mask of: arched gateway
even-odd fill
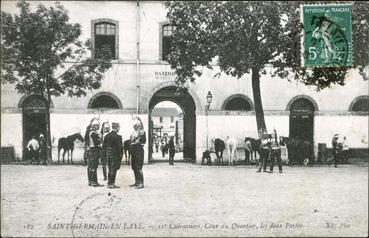
[[[175,103],[179,105],[183,112],[183,132],[184,136],[183,153],[184,160],[192,162],[196,162],[196,116],[195,112],[196,110],[196,106],[194,101],[191,95],[187,92],[180,95],[177,92],[177,88],[174,86],[168,86],[162,88],[155,92],[151,99],[149,103],[149,162],[152,161],[152,148],[153,138],[152,133],[153,125],[151,115],[153,108],[159,103],[165,101],[170,101]]]

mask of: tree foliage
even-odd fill
[[[195,81],[196,77],[201,75],[201,65],[212,69],[214,64],[220,67],[221,72],[240,78],[254,68],[259,69],[261,73],[265,73],[265,66],[272,66],[272,76],[278,75],[283,78],[300,80],[308,85],[316,85],[318,90],[336,84],[343,85],[345,77],[349,67],[331,68],[320,68],[308,69],[301,66],[301,39],[303,27],[300,18],[300,5],[309,2],[252,2],[238,1],[230,2],[226,1],[213,2],[171,2],[164,2],[168,10],[167,16],[176,27],[173,37],[173,50],[169,57],[169,62],[176,71],[178,84],[182,84],[187,81]],[[353,20],[354,64],[353,68],[357,68],[362,73],[363,77],[367,77],[363,69],[368,66],[369,51],[363,46],[368,45],[369,7],[368,2],[351,2],[353,6]]]
[[[21,1],[16,4],[19,9],[19,14],[11,14],[1,11],[1,80],[2,84],[7,83],[14,84],[18,92],[24,94],[37,94],[51,96],[59,96],[65,94],[69,96],[79,96],[86,95],[86,91],[98,88],[101,84],[104,74],[111,66],[108,53],[105,58],[97,59],[88,58],[87,55],[90,45],[89,41],[84,43],[79,39],[82,30],[80,25],[69,23],[69,18],[68,13],[60,3],[56,3],[52,6],[48,8],[41,4],[33,12],[29,3],[25,1]],[[67,64],[64,62],[73,62]]]

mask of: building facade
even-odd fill
[[[219,77],[213,77],[219,71],[216,67],[212,70],[204,69],[203,74],[194,84],[189,84],[188,93],[180,97],[175,93],[175,73],[165,60],[170,44],[170,34],[173,29],[166,17],[166,10],[162,2],[80,1],[60,1],[69,12],[70,22],[82,24],[82,40],[91,39],[94,49],[91,54],[98,58],[99,50],[106,43],[112,52],[113,66],[107,73],[100,89],[92,91],[82,98],[52,97],[51,120],[51,135],[53,142],[53,158],[55,162],[57,142],[59,138],[67,136],[77,131],[83,134],[92,117],[98,117],[103,121],[120,121],[123,140],[128,139],[132,131],[131,115],[137,115],[143,120],[149,139],[145,149],[145,162],[149,161],[151,155],[147,145],[152,142],[150,133],[153,107],[163,101],[171,101],[177,103],[183,111],[183,123],[184,157],[191,162],[201,162],[201,156],[206,147],[207,138],[217,137],[224,139],[228,136],[236,136],[241,147],[244,136],[257,137],[257,133],[250,74],[238,79],[223,74]],[[330,147],[332,136],[337,133],[346,135],[351,148],[368,149],[368,84],[357,71],[351,70],[347,76],[345,86],[335,86],[318,92],[313,86],[307,86],[299,82],[262,75],[261,80],[261,93],[265,115],[266,124],[269,131],[275,128],[280,136],[302,136],[312,141],[316,148],[319,143],[325,143]],[[44,117],[44,106],[42,98],[34,95],[19,95],[12,85],[1,85],[1,147],[13,146],[17,157],[22,158],[24,145],[34,132],[43,131]],[[16,1],[2,1],[2,10],[11,13],[17,12]],[[206,97],[208,91],[212,91],[213,99],[207,114],[204,108],[207,104]],[[82,158],[82,144],[76,149],[75,158]],[[37,6],[39,2],[32,1],[31,6]],[[50,2],[40,2],[45,5],[53,4]]]

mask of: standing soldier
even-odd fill
[[[84,138],[85,143],[84,148],[85,146],[84,150],[85,148],[84,155],[84,165],[86,166],[88,162],[89,150],[90,142],[90,138],[91,126],[92,120],[91,120],[89,125],[86,128],[86,130]]]
[[[102,186],[98,182],[97,174],[97,170],[99,161],[101,146],[101,136],[99,132],[98,132],[100,125],[99,127],[99,123],[97,120],[93,120],[91,124],[91,129],[89,141],[90,143],[89,147],[88,164],[88,172],[89,186],[95,186],[93,187]]]
[[[171,137],[168,144],[169,152],[169,165],[173,165],[174,163],[175,147],[174,142],[174,138],[172,135]]]
[[[32,136],[32,138],[28,143],[26,147],[27,147],[28,151],[31,162],[32,163],[33,163],[37,162],[39,165],[39,145],[38,141],[37,141],[35,136]]]
[[[269,145],[270,147],[270,143],[268,140],[268,135],[265,130],[261,136],[260,154],[259,163],[259,167],[257,171],[257,172],[261,172],[262,167],[263,168],[263,172],[267,172],[266,169],[268,159],[270,154],[270,150]]]
[[[282,173],[282,167],[281,154],[281,150],[279,144],[276,130],[274,128],[271,143],[271,156],[270,173],[273,173],[273,168],[276,161],[277,163],[277,164],[279,168],[279,173]]]
[[[123,147],[122,136],[117,134],[119,133],[120,127],[119,123],[114,123],[113,121],[112,126],[112,131],[106,135],[103,141],[102,152],[102,156],[104,156],[107,160],[109,172],[108,173],[108,182],[107,186],[110,188],[119,188],[119,186],[116,186],[115,183],[116,173],[120,168],[121,163],[123,154]]]
[[[337,166],[339,158],[339,148],[338,141],[339,135],[337,134],[335,134],[332,140],[332,147],[333,159],[328,162],[328,165],[333,162],[334,162],[336,169],[337,167]]]
[[[105,182],[107,179],[107,172],[106,165],[107,161],[106,154],[102,153],[101,154],[100,158],[101,160],[102,168],[104,179]],[[102,143],[103,144],[105,136],[110,132],[110,127],[109,122],[104,122],[102,125],[101,129]]]
[[[46,155],[47,151],[47,147],[45,138],[43,134],[40,134],[39,139],[39,157],[42,162],[43,165],[47,165],[47,161],[46,163],[47,157]]]
[[[135,179],[135,183],[129,186],[132,187],[137,187],[135,188],[140,189],[144,188],[144,179],[142,170],[144,159],[144,151],[143,147],[146,142],[146,133],[145,133],[141,119],[137,117],[134,117],[135,122],[133,128],[134,128],[134,132],[132,134],[130,138],[131,142],[130,147],[132,168],[134,173]]]

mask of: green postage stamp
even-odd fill
[[[328,67],[351,66],[353,62],[352,55],[352,24],[351,20],[352,14],[352,6],[349,4],[331,4],[327,5],[302,5],[301,15],[304,28],[303,33],[302,61],[304,67]]]

